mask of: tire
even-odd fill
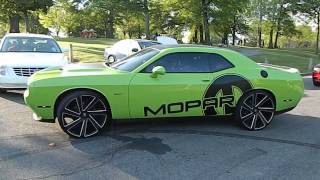
[[[250,130],[251,131],[256,131],[261,130],[265,128],[270,124],[274,117],[276,110],[276,103],[274,97],[269,93],[265,91],[260,90],[256,90],[248,93],[242,96],[239,101],[237,106],[236,117],[237,121],[246,129]]]
[[[89,91],[75,91],[65,96],[59,103],[57,107],[57,118],[60,126],[64,132],[73,137],[80,138],[86,138],[98,135],[107,127],[111,125],[111,113],[110,108],[104,97],[99,94]]]
[[[319,87],[320,85],[320,83],[315,81],[314,79],[313,81],[313,85]]]
[[[111,55],[108,57],[108,63],[111,64],[115,62],[116,62],[116,60],[115,56]]]
[[[6,93],[6,90],[4,89],[0,89],[0,93]]]

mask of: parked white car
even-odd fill
[[[122,59],[143,49],[154,45],[159,45],[160,43],[156,41],[147,40],[137,39],[127,39],[116,42],[112,47],[108,48],[105,49],[104,55],[106,63],[106,64],[110,64]]]
[[[157,41],[138,39],[128,39],[122,40],[116,43],[110,48],[105,48],[104,56],[106,64],[111,64],[115,62],[125,58],[143,49],[156,45],[161,45],[159,44],[166,45],[173,45],[178,44],[177,40],[173,38],[165,36],[159,36],[155,38]]]
[[[50,67],[58,66],[67,64],[68,62],[61,49],[55,40],[50,36],[45,35],[31,34],[14,33],[12,34],[8,34],[1,39],[0,46],[0,90],[2,91],[10,89],[25,89],[27,86],[27,81],[30,76],[36,72],[43,69]]]

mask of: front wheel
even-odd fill
[[[116,58],[112,55],[108,57],[108,63],[111,64],[115,62],[116,62]]]
[[[78,92],[73,92],[64,97],[62,101],[58,104],[57,111],[57,118],[60,126],[64,132],[71,136],[79,138],[85,138],[97,135],[105,128],[110,124],[111,118],[111,114],[109,106],[104,97],[96,93],[88,91],[76,91]]]
[[[237,108],[236,117],[243,127],[249,130],[254,131],[260,130],[263,129],[269,125],[273,119],[276,109],[275,105],[275,101],[273,97],[270,93],[263,91],[257,90],[259,91],[254,91],[244,95],[244,96],[240,98]]]

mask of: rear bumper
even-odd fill
[[[312,76],[314,81],[316,82],[320,82],[320,72],[314,72]]]

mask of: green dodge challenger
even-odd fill
[[[76,64],[47,69],[36,73],[29,79],[28,88],[24,95],[25,101],[33,111],[35,119],[53,122],[57,119],[63,131],[71,136],[84,138],[99,134],[102,130],[110,125],[111,120],[149,119],[154,118],[203,116],[232,116],[245,128],[249,130],[261,130],[270,124],[275,114],[286,112],[296,107],[304,93],[303,81],[297,69],[265,64],[258,64],[246,57],[236,52],[229,50],[204,46],[182,45],[174,46],[155,46],[141,51],[109,67],[103,64]]]

